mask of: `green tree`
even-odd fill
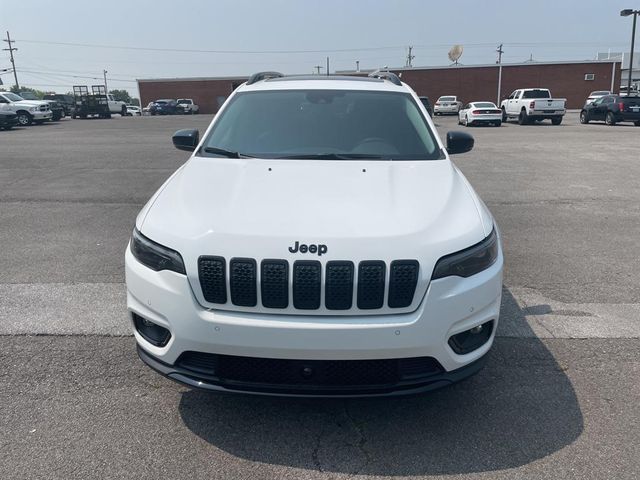
[[[16,86],[17,85],[13,85],[11,88],[11,92],[18,94],[22,92],[30,92],[40,99],[44,98],[45,92],[43,91],[32,88],[22,86],[19,90]]]
[[[125,102],[126,104],[130,104],[132,100],[132,99],[129,93],[125,90],[119,90],[115,89],[108,92],[114,96],[115,100]]]

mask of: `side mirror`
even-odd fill
[[[447,133],[446,138],[447,150],[449,154],[453,155],[467,152],[473,149],[474,143],[474,138],[470,135],[466,133],[457,131],[451,131]]]
[[[190,151],[194,151],[197,146],[199,142],[199,131],[196,129],[183,129],[175,132],[172,138],[173,143],[175,147],[180,150]]]

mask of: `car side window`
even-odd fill
[[[0,103],[9,103],[4,97],[0,97]]]
[[[608,104],[613,103],[614,103],[614,98],[612,97],[605,97],[605,99],[604,103]]]

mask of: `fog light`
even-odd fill
[[[492,334],[494,321],[492,320],[457,334],[450,337],[448,341],[449,346],[458,354],[464,354],[469,353],[477,349],[486,343]]]
[[[146,340],[154,346],[162,347],[167,344],[171,336],[169,330],[142,317],[132,312],[133,323],[138,333]]]

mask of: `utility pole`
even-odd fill
[[[103,69],[104,83],[105,88],[105,92],[108,93],[107,83],[107,79],[106,75],[108,72],[108,71]]]
[[[327,55],[326,60],[326,75],[328,76],[330,75],[329,64],[329,58]]]
[[[323,68],[321,65],[317,65],[312,68],[316,69],[318,75],[320,75],[320,69]]]
[[[502,70],[502,66],[501,61],[502,55],[504,52],[502,48],[504,44],[500,44],[496,51],[498,54],[498,58],[497,62],[499,67],[498,76],[498,77],[497,100],[496,105],[500,106],[501,98],[501,92]]]
[[[409,45],[408,49],[408,53],[406,58],[406,62],[405,66],[410,68],[414,65],[412,65],[412,61],[415,57],[415,55],[412,55],[412,51],[413,47]]]
[[[356,72],[360,72],[360,61],[358,60],[356,60]]]
[[[7,39],[3,40],[4,42],[8,43],[8,48],[3,49],[3,51],[9,51],[10,55],[10,59],[13,69],[14,76],[16,87],[16,88],[19,92],[20,89],[18,81],[16,68],[15,66],[15,62],[13,54],[13,51],[17,51],[18,49],[14,47],[12,47],[12,41],[10,37],[9,31],[6,32],[7,36]]]

